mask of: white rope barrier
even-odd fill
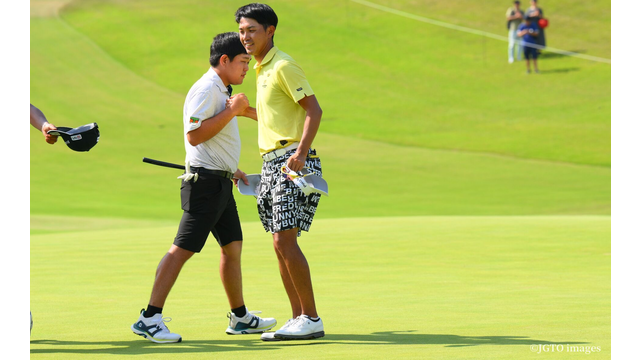
[[[509,40],[507,36],[502,36],[474,29],[456,25],[436,20],[431,19],[413,14],[391,8],[364,0],[350,0],[353,2],[383,11],[389,13],[438,26],[464,32],[508,42]],[[523,45],[567,56],[570,56],[580,58],[587,60],[611,64],[611,59],[592,56],[555,48],[541,46],[537,44],[522,42]]]

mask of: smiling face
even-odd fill
[[[259,63],[273,46],[273,37],[275,30],[275,26],[269,26],[266,28],[255,20],[254,19],[242,17],[238,23],[239,25],[239,31],[240,39],[248,54],[254,56]]]

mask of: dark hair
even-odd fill
[[[274,10],[270,6],[266,4],[256,3],[252,3],[241,7],[236,11],[235,18],[238,24],[243,17],[253,19],[263,26],[265,30],[272,25],[277,28],[278,18]]]
[[[231,61],[238,55],[242,54],[246,54],[246,50],[243,45],[237,32],[227,32],[216,35],[214,38],[210,48],[210,57],[209,61],[212,67],[218,67],[222,55],[227,55]]]

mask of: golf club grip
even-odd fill
[[[186,170],[184,166],[172,163],[165,162],[144,157],[142,162],[144,162],[156,165],[161,166],[178,169],[182,170]]]

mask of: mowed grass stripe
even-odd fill
[[[542,76],[525,76],[523,63],[508,65],[506,59],[506,44],[398,17],[351,2],[337,1],[299,4],[276,0],[272,5],[281,17],[276,43],[303,65],[325,111],[322,131],[385,142],[431,148],[462,149],[532,158],[610,166],[610,66],[562,56],[541,59]],[[236,30],[233,14],[238,6],[238,2],[226,1],[212,3],[192,0],[188,3],[201,10],[195,15],[189,6],[168,1],[114,2],[84,2],[76,4],[63,13],[63,18],[136,72],[175,91],[186,93],[191,83],[183,80],[199,77],[206,53],[203,43],[208,44],[215,33]],[[449,2],[445,5],[431,3],[411,4],[413,12],[433,17],[468,16],[467,4]],[[608,32],[610,24],[597,16],[585,19],[581,10],[563,11],[563,16],[593,21],[593,27],[601,31],[588,34],[599,47],[604,40],[599,34]],[[484,17],[484,23],[479,24],[477,15],[474,19],[477,28],[496,27],[496,17]],[[549,30],[549,46],[553,45],[554,36],[572,37],[554,28]],[[496,12],[502,20],[504,5],[483,6]],[[248,98],[255,99],[255,89],[247,89]],[[254,75],[251,71],[246,82],[253,84]],[[592,6],[608,8],[606,1]],[[305,29],[305,36],[299,36],[299,29]],[[172,14],[168,22],[163,14]],[[198,21],[206,13],[207,21]]]
[[[129,329],[140,308],[146,306],[157,263],[168,248],[176,231],[173,226],[107,230],[103,229],[36,235],[31,237],[31,308],[36,322],[31,337],[31,354],[33,359],[80,359],[150,355],[159,358],[217,358],[221,356],[273,358],[301,357],[299,344],[316,344],[304,349],[304,358],[387,358],[392,357],[457,359],[461,358],[526,359],[536,355],[529,350],[532,344],[549,343],[600,346],[602,351],[591,355],[596,358],[610,357],[610,216],[477,217],[434,217],[331,219],[315,221],[311,232],[299,239],[311,267],[319,311],[324,320],[328,336],[317,342],[283,343],[263,343],[256,336],[232,337],[225,334],[227,303],[217,272],[219,249],[213,240],[185,266],[165,306],[165,315],[173,318],[169,328],[185,337],[182,344],[158,346],[132,334]],[[284,322],[290,315],[269,237],[256,222],[244,224],[243,274],[246,305]]]
[[[88,153],[73,153],[61,143],[51,146],[44,143],[39,133],[31,131],[31,212],[37,214],[176,219],[180,215],[178,192],[179,181],[175,179],[179,172],[141,163],[142,156],[152,157],[180,163],[184,155],[178,109],[183,101],[182,97],[156,89],[155,85],[133,76],[54,20],[37,20],[32,23],[34,41],[42,41],[43,46],[34,48],[32,72],[48,82],[35,82],[32,87],[37,104],[47,111],[48,117],[60,125],[78,125],[91,121],[99,122],[102,133],[101,142]],[[526,214],[581,213],[608,214],[609,208],[610,169],[520,160],[473,153],[441,151],[399,146],[322,133],[317,137],[316,146],[321,152],[332,197],[323,199],[319,216],[338,217],[428,214]],[[244,144],[240,167],[250,173],[259,173],[260,163],[255,143],[256,129],[253,122],[241,121]],[[243,221],[255,221],[255,204],[253,198],[237,196]],[[48,91],[52,83],[63,88],[62,92]],[[52,189],[65,194],[63,198],[50,196]],[[84,62],[100,66],[78,65],[75,59],[82,57]],[[91,88],[92,96],[84,97],[86,88]]]
[[[184,155],[180,111],[184,96],[163,89],[131,72],[57,19],[32,19],[32,80],[32,102],[43,108],[55,124],[76,126],[92,121],[99,122],[102,132],[101,142],[88,154],[73,153],[60,143],[53,146],[44,144],[39,133],[31,131],[31,213],[39,214],[175,219],[180,215],[176,176],[179,172],[140,163],[144,156],[180,163]],[[315,144],[321,153],[332,197],[324,199],[320,216],[335,217],[443,214],[609,214],[610,170],[606,168],[577,167],[517,160],[477,154],[438,151],[398,146],[323,132],[318,137]],[[257,152],[255,122],[240,121],[244,144],[240,167],[250,173],[259,173],[260,161]],[[244,221],[255,221],[255,204],[252,198],[239,197],[241,216]],[[50,196],[51,188],[66,195],[62,198]],[[253,87],[249,80],[241,89],[251,91]]]

